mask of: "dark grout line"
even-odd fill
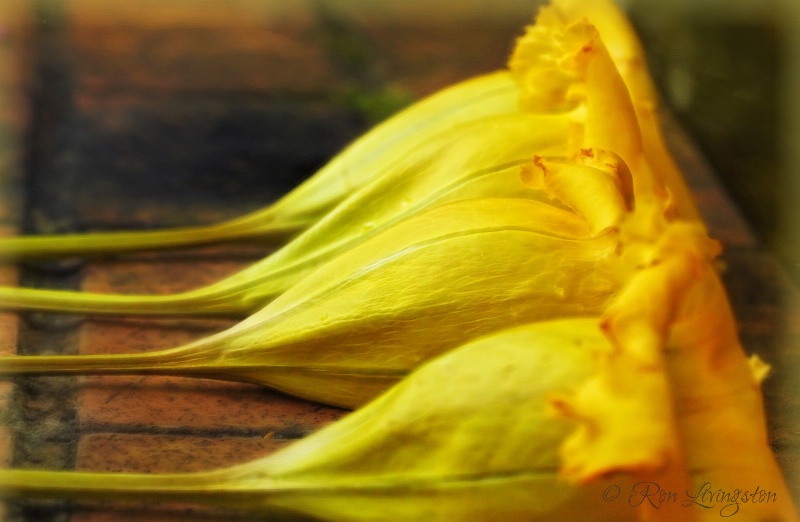
[[[25,140],[23,229],[26,233],[62,232],[75,229],[75,211],[70,202],[72,190],[70,121],[74,114],[70,48],[68,41],[64,0],[32,0],[29,4],[33,17],[31,58],[32,62],[29,97],[30,116]],[[53,379],[28,378],[17,380],[12,399],[12,411],[16,412],[11,423],[14,441],[12,466],[23,468],[73,469],[76,457],[77,435],[76,386],[74,379]],[[20,322],[17,352],[21,355],[52,353],[70,354],[77,352],[77,337],[80,320],[73,317],[55,314],[32,313],[23,315]],[[80,284],[80,264],[68,259],[64,262],[46,263],[24,266],[20,271],[20,285],[74,289]],[[17,522],[61,522],[67,520],[70,510],[67,504],[59,502],[36,504],[20,503],[11,505],[8,521]]]
[[[158,426],[130,424],[122,424],[106,425],[99,424],[89,427],[83,427],[80,435],[100,434],[170,436],[176,436],[188,438],[263,438],[267,436],[274,440],[285,440],[289,441],[301,439],[311,434],[311,431],[305,430],[298,426],[275,428],[264,427],[254,428],[229,426],[218,428],[198,428],[179,426]]]

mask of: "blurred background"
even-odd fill
[[[626,3],[648,50],[650,65],[666,102],[711,163],[715,171],[754,228],[760,240],[779,255],[796,279],[800,274],[800,212],[798,208],[800,193],[800,106],[797,99],[800,88],[800,3],[793,0],[758,1],[675,0],[668,2],[634,0]]]

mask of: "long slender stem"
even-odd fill
[[[195,291],[166,295],[131,295],[109,294],[0,286],[0,308],[21,311],[25,310],[56,311],[65,313],[94,314],[171,315],[213,316],[225,315],[238,316],[245,312],[235,299],[225,299],[208,292]]]
[[[83,502],[131,502],[156,503],[175,502],[231,508],[243,514],[258,512],[256,519],[283,520],[297,520],[297,512],[270,503],[271,498],[298,494],[291,488],[262,476],[255,487],[247,482],[238,482],[232,467],[203,472],[159,474],[123,473],[110,473],[8,469],[0,469],[0,498],[11,499],[26,499],[41,498]]]
[[[213,225],[177,228],[161,230],[53,235],[11,237],[0,239],[0,260],[13,261],[128,252],[205,245],[222,242],[247,239],[256,239],[278,241],[307,227],[310,223],[306,220],[258,223],[267,219],[255,220],[256,215]]]
[[[218,473],[139,474],[129,473],[101,473],[66,471],[53,471],[10,469],[0,469],[0,495],[9,498],[54,498],[79,501],[125,500],[142,501],[179,501],[194,502],[221,489],[222,482]]]
[[[0,377],[8,377],[24,375],[91,375],[106,374],[129,375],[141,374],[154,375],[178,375],[211,373],[202,363],[202,357],[194,357],[198,353],[182,348],[138,354],[113,354],[9,356],[0,357]]]

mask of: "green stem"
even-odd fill
[[[218,472],[163,474],[106,473],[9,469],[0,469],[0,495],[9,498],[54,498],[77,501],[163,501],[196,502],[200,499],[209,502],[208,495],[219,496],[224,485]]]
[[[0,261],[13,261],[128,252],[205,245],[236,240],[255,239],[285,240],[287,236],[303,230],[311,223],[307,220],[293,220],[278,222],[267,220],[264,215],[252,215],[213,225],[146,231],[116,232],[10,237],[0,239]]]
[[[209,292],[195,291],[166,295],[125,295],[96,293],[0,286],[0,308],[21,311],[56,311],[66,313],[91,314],[117,314],[148,315],[239,316],[244,313],[243,307],[236,299],[227,299]]]
[[[139,354],[99,354],[77,355],[42,355],[26,356],[16,355],[0,357],[0,377],[9,377],[25,375],[104,375],[108,374],[125,375],[166,375],[177,376],[191,374],[197,376],[213,373],[203,363],[203,359],[199,351],[183,348],[179,348]]]

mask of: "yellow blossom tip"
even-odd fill
[[[759,385],[764,381],[771,371],[771,366],[763,361],[758,355],[754,354],[748,358],[748,365],[755,383]]]
[[[595,28],[582,20],[578,22],[570,23],[557,10],[550,7],[544,7],[540,11],[535,24],[526,28],[526,33],[518,39],[508,63],[509,69],[518,80],[522,88],[521,105],[525,110],[536,112],[568,111],[576,108],[583,98],[577,80],[583,76],[585,65],[585,55],[594,49],[594,43],[598,36]]]

